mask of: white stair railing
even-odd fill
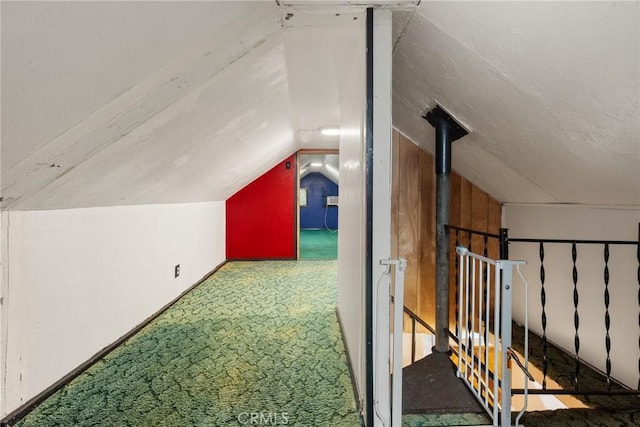
[[[492,419],[493,426],[511,426],[511,373],[509,359],[514,359],[525,373],[525,405],[515,421],[516,426],[526,409],[527,399],[528,381],[531,377],[527,371],[528,365],[528,324],[525,324],[525,345],[524,364],[520,363],[511,347],[512,329],[512,300],[513,272],[514,266],[523,280],[526,298],[526,281],[520,272],[520,266],[527,263],[523,261],[494,260],[471,252],[459,246],[456,250],[460,267],[457,335],[458,345],[457,376],[465,382]]]

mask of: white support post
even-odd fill
[[[373,232],[372,260],[388,260],[391,256],[391,182],[392,170],[391,155],[392,151],[391,140],[392,134],[391,99],[392,65],[392,14],[390,9],[373,8],[373,145],[372,228]],[[382,288],[390,289],[388,278],[382,276],[384,269],[376,268],[375,263],[372,267],[373,286],[377,277],[382,277],[372,296],[372,307],[377,309],[372,314],[372,322],[375,327],[373,349],[373,401],[374,408],[373,427],[389,427],[391,415],[391,388],[389,374],[390,344],[389,327],[389,292],[382,293]],[[386,336],[381,328],[386,324]]]
[[[402,426],[402,391],[403,337],[404,295],[404,281],[407,262],[403,257],[397,260],[381,260],[379,264],[388,266],[393,265],[395,268],[393,316],[393,336],[392,365],[393,379],[391,393],[391,426]]]
[[[498,261],[496,275],[502,272],[502,279],[501,290],[502,294],[501,311],[501,334],[500,338],[501,342],[500,350],[501,366],[501,426],[511,426],[511,402],[512,398],[511,391],[511,370],[509,366],[509,356],[508,351],[511,347],[512,335],[512,287],[513,263],[509,261]]]
[[[393,372],[392,395],[392,426],[402,426],[402,391],[403,337],[403,319],[404,297],[404,277],[407,266],[407,260],[400,258],[396,267],[396,271],[394,287],[394,334],[393,357]]]

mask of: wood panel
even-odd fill
[[[419,282],[418,302],[417,313],[424,315],[423,319],[431,324],[435,324],[435,202],[435,193],[434,169],[435,167],[433,157],[423,150],[420,150],[420,169],[421,191],[419,199],[420,221],[420,240],[418,249],[420,253]]]
[[[488,209],[488,195],[476,186],[472,186],[471,197],[471,229],[482,231],[487,231]],[[479,254],[484,254],[485,247],[484,240],[481,236],[475,234],[472,238],[471,248],[472,247],[473,251]]]
[[[488,211],[487,232],[495,234],[499,234],[499,230],[501,226],[502,215],[501,204],[495,199],[489,196],[488,205]],[[493,259],[498,259],[500,254],[499,253],[499,244],[498,240],[494,239],[489,239],[489,257]]]
[[[420,212],[419,207],[420,187],[420,150],[416,145],[406,141],[402,136],[399,151],[399,166],[398,177],[399,181],[398,192],[398,252],[399,256],[407,259],[408,267],[405,273],[405,305],[413,311],[417,311],[418,294],[419,290],[420,258],[419,250],[420,238]]]
[[[460,225],[461,221],[462,209],[461,191],[462,181],[463,178],[457,173],[451,173],[451,199],[450,222],[453,225]]]
[[[399,215],[397,214],[399,210],[399,163],[400,134],[397,132],[393,132],[392,137],[392,171],[391,194],[391,259],[397,259],[400,257],[399,252]],[[390,327],[392,331],[395,331],[395,326],[393,316],[390,317]],[[391,269],[392,283],[395,283],[395,269]]]
[[[459,224],[452,224],[465,228],[471,228],[472,224],[472,185],[469,181],[462,177],[461,178],[459,199],[460,197],[460,220]],[[460,242],[464,247],[469,247],[470,243],[468,236],[463,232],[460,237]]]
[[[419,147],[410,140],[394,131],[393,141],[392,226],[392,252],[395,256],[407,258],[408,267],[405,277],[405,305],[433,326],[435,311],[435,177],[433,156]],[[479,188],[457,173],[453,173],[451,180],[451,209],[450,224],[482,231],[497,233],[501,223],[501,204]],[[455,318],[455,276],[454,265],[455,259],[454,234],[451,236],[450,305],[450,317],[452,325]],[[473,239],[473,250],[483,254],[485,241],[480,237]],[[488,250],[491,257],[498,258],[498,244],[488,241]],[[469,246],[469,240],[466,233],[460,233],[459,238],[460,245]]]
[[[461,243],[460,239],[462,236],[454,231],[450,231],[450,257],[449,280],[450,285],[449,299],[450,313],[449,318],[450,330],[455,331],[457,300],[457,286],[456,263],[458,258],[456,254],[456,239],[458,244]],[[451,199],[450,224],[459,226],[460,222],[462,205],[461,193],[462,179],[460,175],[456,173],[452,173],[451,178]]]
[[[398,216],[399,204],[399,169],[400,160],[399,162],[400,135],[398,132],[393,132],[392,137],[392,168],[391,197],[391,209],[392,213],[391,218],[391,257],[396,260],[399,256],[399,250],[398,246],[399,236],[399,220]]]

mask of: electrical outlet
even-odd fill
[[[177,264],[174,268],[174,276],[175,278],[179,277],[180,273],[180,264]]]

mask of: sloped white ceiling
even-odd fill
[[[300,154],[298,158],[300,171],[299,176],[301,179],[310,174],[315,172],[321,174],[337,185],[339,185],[339,154],[318,154]]]
[[[394,125],[429,151],[433,151],[434,131],[420,116],[438,102],[472,129],[471,134],[454,143],[453,164],[455,169],[503,202],[526,203],[575,203],[613,205],[640,205],[640,10],[637,2],[422,2],[415,14],[397,13],[394,23],[405,30],[394,52]]]
[[[338,138],[320,138],[319,127],[339,124],[339,88],[351,62],[339,60],[354,56],[352,38],[360,15],[313,14],[305,18],[302,12],[286,17],[289,12],[273,2],[69,2],[2,3],[2,169],[3,207],[11,209],[46,209],[152,203],[168,203],[223,200],[299,148],[337,148]]]
[[[321,138],[319,128],[340,123],[340,101],[354,56],[353,34],[362,30],[362,1],[318,2],[295,0],[282,2],[2,2],[2,206],[6,209],[43,209],[130,204],[223,200],[298,148],[337,148],[338,138]],[[427,149],[433,150],[433,130],[420,116],[439,102],[474,131],[454,145],[454,168],[501,201],[517,203],[579,203],[605,205],[640,205],[639,2],[423,2],[380,1],[406,10],[394,12],[394,126]]]

